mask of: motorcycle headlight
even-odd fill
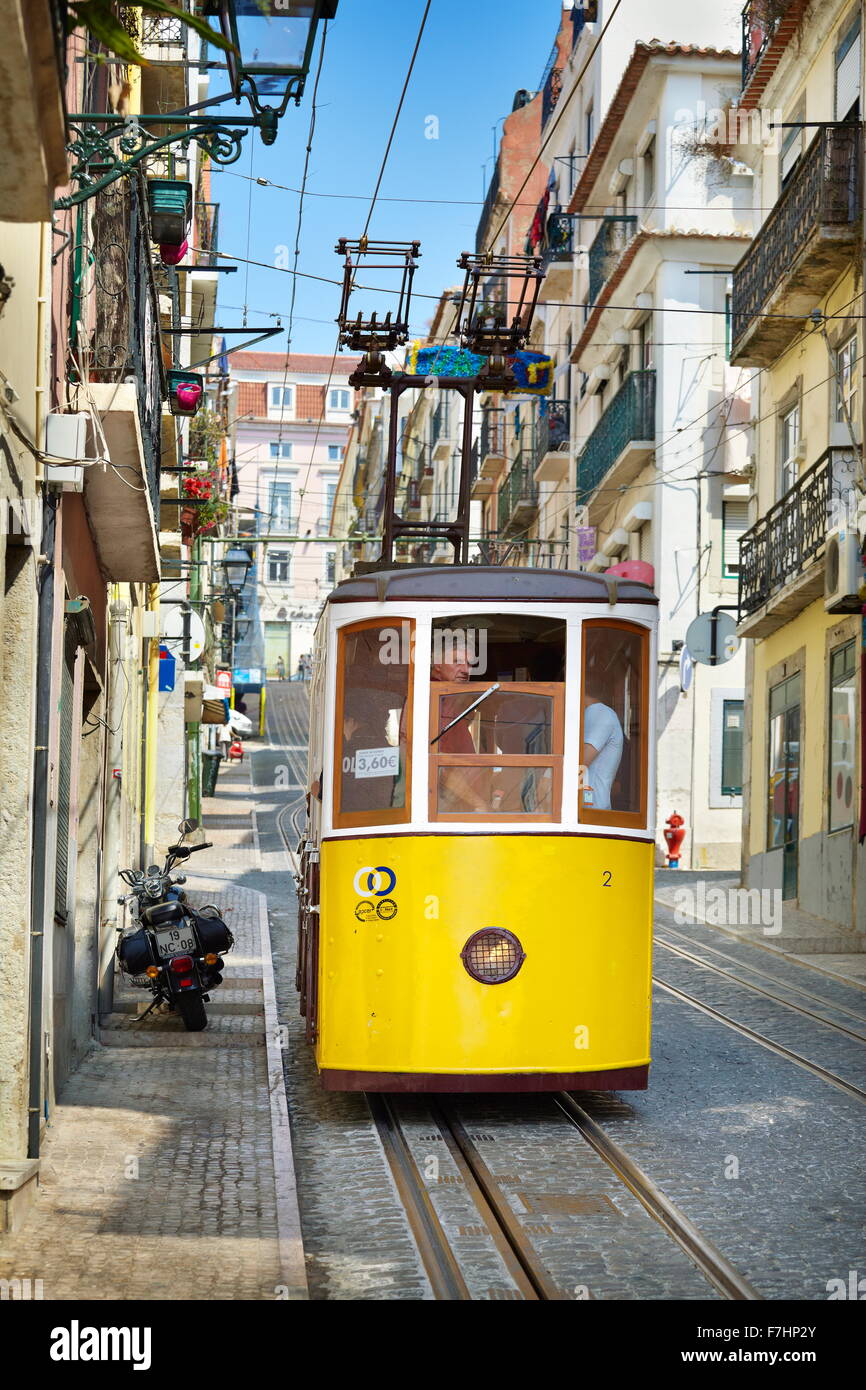
[[[157,897],[161,896],[162,885],[160,878],[150,878],[145,881],[145,890],[150,897]]]

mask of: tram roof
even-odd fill
[[[444,566],[386,568],[342,581],[328,596],[328,603],[369,602],[482,602],[528,603],[639,604],[658,605],[658,597],[648,585],[619,576],[573,571],[495,566]]]

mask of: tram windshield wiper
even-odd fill
[[[470,705],[447,724],[431,742],[431,746],[435,744],[453,727],[471,713],[485,700],[492,694],[500,689],[500,683],[495,683],[484,692]]]

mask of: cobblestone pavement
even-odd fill
[[[216,902],[230,924],[237,945],[227,957],[224,985],[210,997],[208,1030],[189,1035],[173,1014],[136,1021],[151,995],[119,986],[112,1013],[102,1018],[101,1037],[68,1082],[44,1140],[39,1192],[32,1213],[20,1233],[0,1240],[0,1277],[42,1279],[44,1299],[125,1299],[254,1300],[306,1296],[297,1230],[292,1237],[282,1137],[275,1133],[265,1029],[266,996],[262,985],[271,964],[262,958],[261,897],[249,888],[189,873],[189,892],[192,903]],[[249,863],[255,855],[251,829],[249,849],[241,849]],[[218,855],[216,850],[201,853],[198,863]]]
[[[765,1298],[827,1298],[827,1281],[866,1267],[862,1186],[863,1107],[816,1077],[659,990],[654,1001],[654,1059],[647,1093],[581,1094],[576,1098]],[[476,1096],[456,1099],[453,1108],[473,1135],[562,1290],[585,1287],[592,1298],[713,1299],[714,1292],[546,1098]],[[293,1043],[286,1073],[293,1114],[299,1189],[312,1297],[429,1298],[361,1097],[322,1094],[294,1010],[292,981],[294,906],[292,893],[270,896],[280,995]],[[699,924],[672,931],[673,913],[659,909],[660,934],[733,972],[856,1030],[866,1015],[862,990]],[[658,974],[757,1030],[856,1081],[861,1077],[863,1045],[660,949]],[[428,1188],[446,1232],[460,1250],[475,1298],[513,1297],[483,1241],[461,1185],[437,1143],[426,1105],[419,1100],[399,1102],[410,1144],[421,1164],[437,1153],[442,1161]],[[270,704],[275,724],[284,703],[295,708],[270,735],[297,750],[304,737],[298,691]],[[293,763],[288,802],[299,796],[304,771],[276,748],[254,765],[254,782],[266,787],[278,767]],[[279,858],[279,840],[259,811],[263,862]],[[797,991],[819,992],[819,1003]]]

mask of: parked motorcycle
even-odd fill
[[[129,905],[132,921],[128,928],[117,928],[123,933],[115,951],[123,973],[131,977],[133,985],[150,989],[155,997],[142,1019],[161,1003],[166,1003],[179,1013],[188,1031],[202,1031],[207,1025],[206,1003],[210,1000],[209,992],[222,983],[223,956],[234,944],[233,936],[213,904],[197,910],[189,905],[183,887],[187,878],[182,874],[172,875],[173,867],[199,851],[212,847],[210,841],[196,846],[183,845],[184,838],[199,826],[197,820],[189,819],[180,822],[181,841],[169,847],[163,869],[152,865],[144,871],[122,869],[120,876],[132,891],[117,901]]]

